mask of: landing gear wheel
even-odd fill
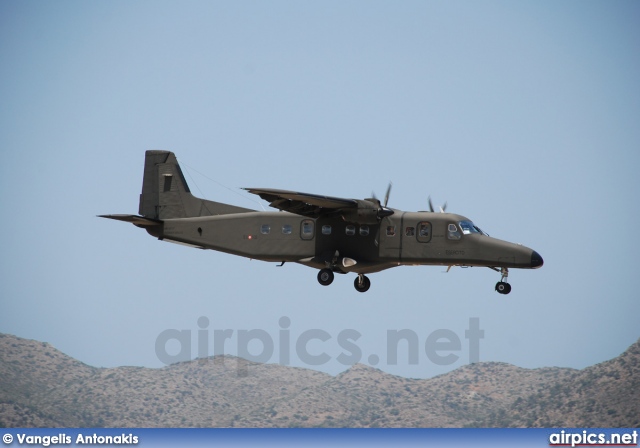
[[[498,293],[503,294],[505,295],[510,293],[511,291],[511,285],[508,283],[501,281],[496,284],[495,289]]]
[[[498,293],[503,294],[505,295],[510,293],[511,291],[511,285],[506,281],[508,277],[508,268],[504,267],[503,266],[500,270],[501,274],[501,280],[497,283],[496,284],[495,289]],[[496,271],[498,269],[492,268]]]
[[[334,279],[334,274],[330,269],[326,268],[320,270],[317,277],[318,281],[321,285],[326,286],[330,285],[332,283]]]
[[[368,277],[362,274],[359,274],[356,278],[354,282],[354,286],[357,291],[360,292],[365,292],[370,288],[371,284],[371,283]]]

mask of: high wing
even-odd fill
[[[315,218],[344,209],[358,209],[358,201],[353,199],[348,199],[325,196],[292,191],[285,190],[271,189],[245,188],[248,192],[258,195],[263,199],[269,202],[271,206],[280,210],[292,213]]]
[[[342,216],[343,220],[360,223],[374,223],[383,217],[393,214],[393,210],[380,206],[380,201],[374,198],[362,200],[339,198],[285,190],[250,188],[244,188],[249,192],[257,195],[269,202],[271,206],[280,210],[313,218],[331,215]]]

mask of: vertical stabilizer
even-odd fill
[[[147,218],[160,220],[176,218],[185,218],[248,212],[252,210],[198,198],[192,195],[174,153],[167,151],[151,150],[145,152],[145,163],[142,189],[139,206],[139,214]]]

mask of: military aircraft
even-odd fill
[[[99,216],[135,224],[160,240],[183,244],[202,249],[210,249],[269,262],[294,262],[318,269],[317,280],[323,286],[331,285],[335,274],[356,273],[354,288],[361,293],[367,291],[371,284],[367,275],[401,265],[430,265],[471,267],[476,266],[488,267],[501,273],[501,277],[494,289],[501,294],[509,294],[512,286],[507,282],[509,268],[540,268],[544,261],[537,252],[524,246],[492,238],[464,216],[445,212],[446,204],[436,213],[429,198],[430,211],[407,212],[387,207],[391,186],[390,184],[383,202],[375,197],[364,199],[347,199],[277,189],[245,188],[249,193],[258,195],[280,211],[258,211],[198,198],[192,195],[174,153],[167,151],[146,151],[142,190],[138,215],[114,214]]]

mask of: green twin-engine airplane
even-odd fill
[[[335,273],[356,273],[354,284],[356,291],[365,292],[370,288],[370,279],[365,275],[402,265],[479,266],[488,267],[501,273],[501,278],[494,288],[501,294],[509,294],[511,287],[507,280],[509,268],[540,268],[543,264],[542,256],[530,248],[490,237],[466,217],[445,212],[446,204],[436,213],[429,199],[430,211],[407,212],[387,207],[390,185],[382,204],[376,197],[361,200],[331,197],[276,189],[246,188],[248,192],[258,195],[280,212],[258,211],[198,198],[192,195],[175,156],[171,151],[146,151],[143,183],[138,215],[100,215],[104,217],[132,223],[160,240],[183,244],[202,249],[210,249],[269,262],[296,262],[319,270],[318,282],[326,286],[332,283]]]

